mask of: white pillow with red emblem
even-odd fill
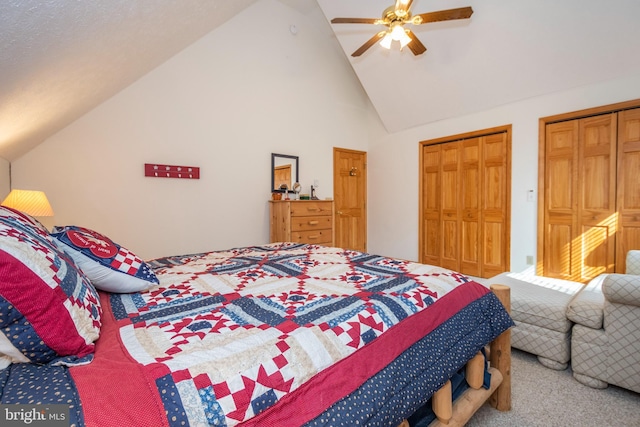
[[[159,283],[155,274],[145,262],[132,252],[114,242],[107,237],[90,229],[74,226],[66,226],[64,227],[54,227],[51,235],[56,243],[63,246],[64,250],[70,255],[87,276],[95,287],[108,292],[123,293],[138,292],[149,288]]]

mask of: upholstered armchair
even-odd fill
[[[596,388],[605,388],[609,384],[640,392],[640,250],[632,250],[627,254],[626,265],[626,274],[604,274],[594,279],[576,296],[567,309],[567,317],[574,322],[571,341],[571,362],[574,378],[586,385]]]

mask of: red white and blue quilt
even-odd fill
[[[166,258],[149,262],[160,284],[140,293],[124,294],[100,293],[104,309],[103,326],[92,364],[69,368],[81,404],[77,414],[77,425],[196,426],[275,426],[396,425],[419,407],[477,351],[513,324],[493,292],[457,272],[423,264],[337,248],[302,244],[280,243]]]

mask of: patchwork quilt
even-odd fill
[[[160,283],[145,291],[128,294],[102,293],[103,325],[92,364],[68,368],[79,399],[78,425],[197,426],[394,425],[416,410],[477,351],[513,324],[493,292],[463,275],[442,268],[343,249],[302,244],[280,243],[166,258],[149,262]]]

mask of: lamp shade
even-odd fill
[[[48,200],[44,192],[40,191],[13,189],[2,203],[2,206],[6,206],[36,217],[45,217],[54,216],[54,213]]]

